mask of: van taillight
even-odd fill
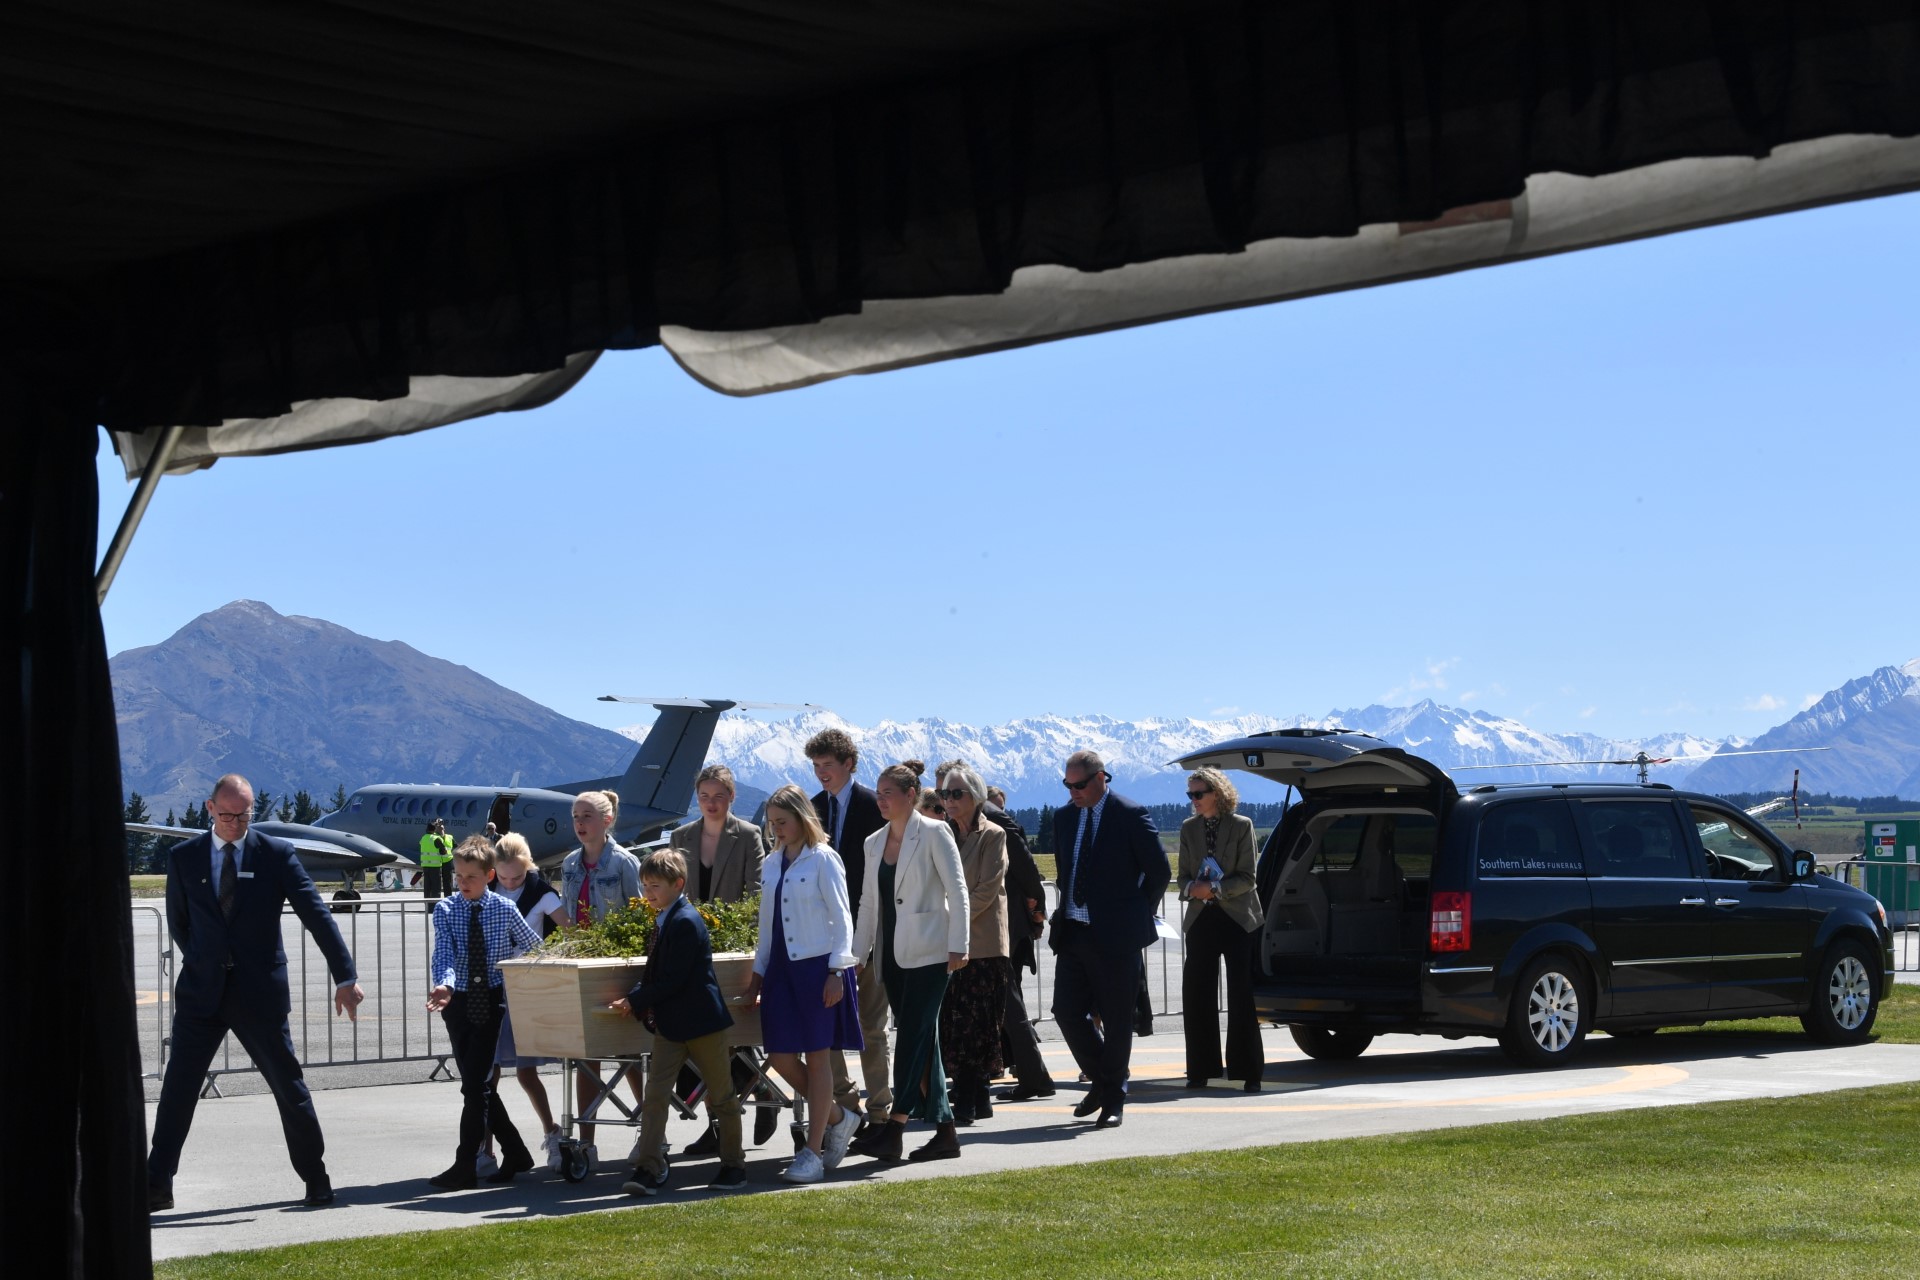
[[[1434,953],[1468,951],[1471,944],[1471,894],[1464,892],[1437,892],[1432,895],[1431,904],[1430,951]]]

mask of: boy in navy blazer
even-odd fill
[[[643,1099],[640,1143],[634,1171],[622,1189],[629,1194],[653,1197],[666,1185],[669,1176],[662,1149],[669,1104],[680,1069],[690,1060],[706,1085],[706,1110],[718,1131],[721,1165],[710,1186],[714,1190],[736,1190],[746,1185],[740,1102],[733,1081],[726,1033],[733,1024],[713,969],[710,937],[703,917],[684,895],[687,864],[679,851],[661,848],[646,855],[640,865],[642,895],[658,913],[642,979],[611,1008],[628,1013],[647,1026],[654,1036]]]
[[[150,1212],[173,1208],[172,1182],[208,1067],[230,1030],[261,1073],[276,1099],[293,1166],[305,1184],[304,1204],[316,1207],[332,1204],[335,1196],[324,1164],[324,1140],[287,1026],[291,1000],[281,929],[282,906],[290,904],[323,953],[336,983],[335,1008],[353,1018],[364,997],[348,947],[291,844],[250,830],[255,793],[248,779],[232,773],[217,781],[206,805],[213,829],[178,845],[169,854],[166,893],[167,924],[180,960],[174,995],[171,1048],[153,1126],[148,1172]]]

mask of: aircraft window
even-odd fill
[[[478,799],[468,800],[466,807],[466,816],[472,818],[478,815],[480,803]]]
[[[436,802],[435,809],[436,816],[442,817],[446,816],[448,803],[445,798],[441,798]]]
[[[382,797],[377,801],[376,812],[384,816],[388,811],[389,801],[388,797]],[[357,811],[358,805],[356,802],[355,808]]]
[[[418,810],[418,799],[415,797],[409,797],[406,803],[406,811],[409,817],[417,814]]]

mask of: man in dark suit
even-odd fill
[[[171,1049],[154,1123],[148,1173],[150,1210],[173,1207],[172,1182],[206,1072],[226,1033],[234,1033],[275,1096],[293,1165],[305,1184],[305,1205],[331,1205],[334,1195],[324,1162],[324,1140],[288,1031],[290,996],[281,929],[282,904],[290,904],[322,950],[336,983],[335,1008],[353,1018],[364,996],[343,938],[290,843],[249,831],[255,793],[247,779],[230,773],[219,780],[206,806],[213,830],[176,846],[169,855],[166,906],[169,929],[180,959],[174,995]]]
[[[1053,917],[1050,944],[1056,955],[1055,1019],[1089,1085],[1087,1096],[1074,1110],[1079,1118],[1099,1113],[1098,1127],[1116,1127],[1122,1122],[1133,1034],[1134,1003],[1143,949],[1155,939],[1154,919],[1172,871],[1147,808],[1107,789],[1110,778],[1098,753],[1085,749],[1069,756],[1062,776],[1072,803],[1056,813],[1054,834],[1061,902]]]
[[[814,734],[804,747],[823,789],[811,801],[829,841],[844,865],[850,904],[855,922],[859,917],[865,870],[864,844],[868,836],[885,825],[873,790],[853,780],[858,761],[858,747],[844,730],[830,729]],[[886,1030],[890,1011],[884,986],[878,980],[858,985],[859,1009],[864,1045],[861,1056],[868,1097],[864,1115],[883,1125],[891,1113],[891,1062]],[[858,1111],[862,1109],[842,1052],[832,1051],[835,1101],[844,1109]]]

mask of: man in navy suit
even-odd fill
[[[226,1033],[233,1032],[275,1095],[293,1166],[305,1183],[305,1205],[330,1205],[335,1197],[324,1165],[324,1139],[288,1031],[290,995],[281,928],[282,903],[291,905],[323,952],[336,983],[335,1008],[353,1018],[364,996],[347,946],[290,843],[249,831],[255,796],[249,780],[231,773],[218,780],[206,805],[213,830],[176,846],[169,855],[166,901],[168,924],[179,957],[170,1053],[154,1123],[148,1172],[150,1211],[173,1207],[172,1182],[206,1072]]]
[[[811,800],[830,844],[841,859],[846,876],[850,908],[857,923],[864,884],[866,838],[885,825],[873,790],[853,780],[860,755],[850,735],[839,729],[826,729],[811,736],[804,749],[823,788]],[[870,1122],[883,1127],[890,1113],[892,1072],[888,1039],[889,1006],[884,986],[878,980],[859,986],[859,1012],[863,1036],[862,1073],[868,1095],[862,1129]],[[861,1111],[860,1101],[841,1050],[832,1051],[835,1102],[846,1110]]]
[[[1055,814],[1054,834],[1061,902],[1052,919],[1050,946],[1056,955],[1055,1018],[1078,1064],[1089,1080],[1088,1095],[1074,1110],[1082,1119],[1099,1111],[1097,1127],[1116,1127],[1122,1123],[1133,1034],[1134,1005],[1143,949],[1155,939],[1154,918],[1171,875],[1168,859],[1147,808],[1108,789],[1110,778],[1098,753],[1085,749],[1069,756],[1062,776],[1072,803]]]

